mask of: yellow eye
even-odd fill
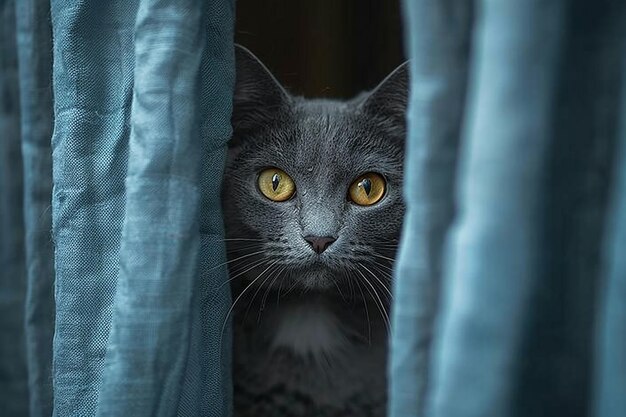
[[[295,191],[295,185],[292,179],[283,171],[277,168],[269,168],[264,170],[259,174],[258,181],[258,185],[259,189],[264,196],[273,201],[280,202],[285,201],[292,197]]]
[[[349,198],[355,203],[362,206],[368,206],[377,203],[385,195],[386,185],[385,179],[381,175],[374,173],[367,173],[358,177],[349,187]]]

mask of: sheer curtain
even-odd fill
[[[405,189],[407,212],[396,272],[390,376],[390,416],[411,416],[619,416],[626,412],[626,262],[626,94],[625,3],[609,1],[501,1],[405,0],[404,6],[408,52],[412,75]]]

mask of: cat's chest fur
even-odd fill
[[[379,320],[372,318],[369,324],[361,317],[365,306],[328,300],[321,297],[297,297],[277,303],[270,295],[260,318],[258,312],[261,305],[239,310],[235,319],[234,363],[235,375],[235,417],[263,415],[310,417],[317,416],[384,416],[385,388],[386,329]]]
[[[336,355],[345,350],[350,348],[351,344],[350,338],[355,336],[350,327],[345,325],[333,310],[324,300],[315,299],[299,302],[284,303],[281,309],[279,305],[271,314],[267,327],[270,350],[275,351],[282,349],[290,351],[295,355],[302,357],[309,357],[318,359],[323,357]]]

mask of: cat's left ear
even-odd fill
[[[374,115],[378,115],[389,118],[393,121],[404,124],[408,98],[409,80],[409,62],[407,61],[400,65],[383,80],[364,100],[359,107],[365,112]]]
[[[233,101],[232,122],[235,133],[241,133],[257,129],[276,119],[288,106],[290,101],[289,95],[267,68],[252,52],[240,45],[235,44],[236,80]]]

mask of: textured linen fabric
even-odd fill
[[[24,301],[26,290],[26,278],[24,244],[23,184],[19,110],[19,92],[15,24],[15,1],[0,1],[0,208],[0,416],[28,416],[28,384],[24,329]]]
[[[95,415],[105,355],[107,349],[116,283],[120,269],[119,254],[121,230],[124,217],[125,189],[124,183],[127,164],[134,53],[132,43],[137,2],[50,1],[54,44],[53,49],[54,129],[52,140],[53,174],[53,194],[52,203],[56,280],[55,284],[56,320],[53,349],[54,416]]]
[[[608,417],[622,416],[626,407],[626,272],[626,130],[626,82],[621,85],[622,96],[619,109],[621,116],[619,136],[616,145],[615,181],[612,190],[610,218],[606,229],[605,254],[607,273],[607,282],[600,297],[605,301],[601,304],[602,312],[597,331],[598,339],[596,355],[596,386],[594,407],[597,416]],[[626,45],[623,44],[621,62],[617,63],[622,73],[626,73]]]
[[[234,81],[233,25],[235,4],[230,0],[202,1],[50,1],[0,1],[0,91],[2,110],[0,117],[0,250],[0,416],[100,415],[229,416],[231,407],[230,330],[222,331],[230,301],[226,277],[220,192],[226,142],[231,135],[230,119]]]
[[[394,332],[391,342],[393,353],[390,358],[390,388],[392,396],[389,412],[393,415],[414,415],[424,407],[424,399],[434,318],[440,287],[443,238],[454,214],[453,192],[462,115],[462,108],[466,94],[468,59],[470,45],[469,36],[473,15],[472,2],[445,2],[434,0],[406,4],[404,8],[409,51],[418,51],[411,56],[411,96],[407,117],[409,137],[407,141],[404,196],[407,203],[407,209],[396,271],[399,276],[412,278],[395,280]]]
[[[408,56],[412,58],[406,183],[407,216],[396,270],[394,318],[390,364],[390,416],[614,416],[624,414],[625,382],[624,356],[626,251],[624,236],[624,158],[624,107],[625,9],[623,2],[547,1],[475,1],[473,19],[458,11],[473,8],[454,1],[408,1],[404,1]],[[442,56],[450,61],[445,71],[428,71],[438,66]],[[469,45],[469,57],[464,61],[465,46],[454,49],[455,45]],[[439,104],[450,99],[453,105]]]
[[[21,135],[21,147],[24,183],[23,198],[27,283],[25,318],[30,416],[35,417],[49,417],[52,412],[52,378],[51,374],[52,340],[54,325],[54,302],[53,293],[54,277],[51,226],[52,160],[50,139],[52,135],[53,114],[52,103],[52,46],[49,2],[41,0],[21,0],[16,3],[16,39],[18,47]]]
[[[230,120],[233,72],[232,28],[223,22],[232,21],[233,6],[228,1],[200,2],[191,0],[174,2],[140,1],[136,19],[134,85],[132,104],[129,163],[126,179],[126,200],[120,259],[120,273],[114,305],[113,322],[98,406],[98,415],[204,416],[227,416],[230,383],[219,363],[229,352],[228,345],[219,345],[227,301],[228,287],[224,285],[218,297],[214,293],[225,277],[225,268],[210,269],[224,260],[221,219],[219,208],[221,178],[225,155],[225,145],[230,136]],[[207,196],[201,205],[202,193]]]
[[[219,334],[229,301],[227,291],[214,292],[225,279],[225,268],[212,268],[224,259],[219,199],[225,144],[230,135],[230,117],[233,83],[233,4],[229,1],[200,2],[152,1],[51,1],[54,48],[55,126],[52,145],[54,174],[53,223],[55,246],[57,316],[54,343],[54,415],[162,415],[227,415],[229,408],[228,350],[217,341],[229,342]]]
[[[432,415],[441,416],[504,416],[513,411],[518,347],[524,331],[532,287],[540,275],[540,264],[547,248],[542,245],[541,232],[543,225],[545,170],[548,147],[551,137],[550,113],[558,67],[556,58],[563,30],[560,3],[531,6],[518,2],[504,7],[494,4],[483,4],[481,27],[477,30],[473,68],[473,84],[470,92],[468,117],[460,178],[459,216],[452,242],[444,314],[442,322],[438,356],[433,371]],[[528,33],[528,26],[533,25],[533,33]],[[507,37],[500,36],[506,27]]]

